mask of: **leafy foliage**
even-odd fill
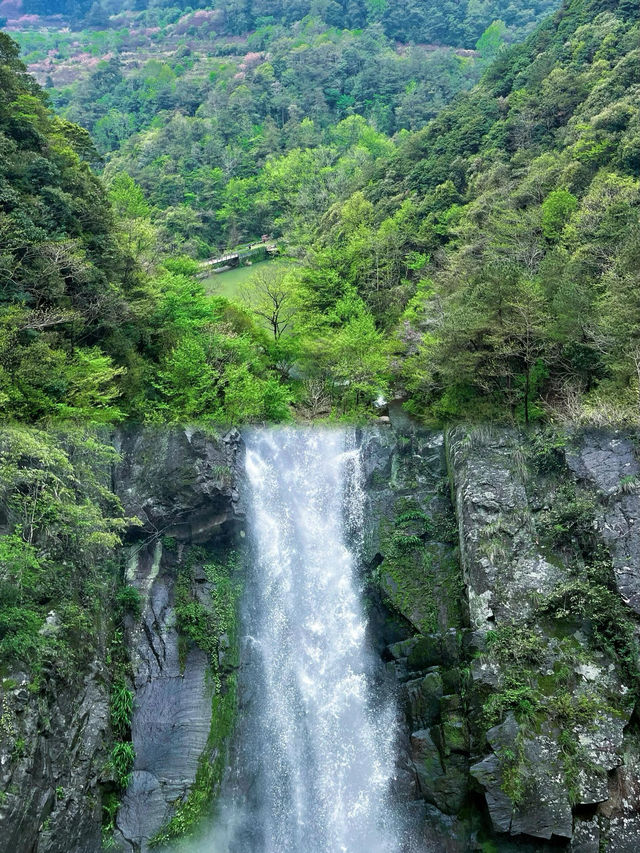
[[[175,57],[130,70],[115,56],[58,99],[57,106],[95,131],[109,157],[104,173],[109,199],[80,158],[96,158],[84,133],[47,110],[42,94],[24,72],[9,41],[3,41],[8,98],[2,126],[11,166],[3,220],[10,229],[16,201],[29,219],[28,251],[7,256],[6,267],[13,283],[0,322],[0,411],[22,418],[138,419],[156,421],[278,421],[292,416],[361,417],[380,394],[400,393],[412,413],[437,422],[449,419],[638,421],[640,393],[637,224],[640,189],[637,178],[638,15],[628,3],[568,0],[561,13],[549,19],[523,45],[502,49],[503,26],[479,17],[493,14],[492,6],[416,4],[403,12],[403,36],[394,2],[344,7],[302,19],[304,5],[270,6],[268,18],[230,2],[215,10],[130,13],[161,22],[159,40],[177,38]],[[302,262],[260,294],[260,276],[248,284],[247,310],[205,296],[188,261],[160,261],[166,252],[200,257],[262,234],[282,235]],[[430,26],[477,39],[481,63],[493,59],[478,87],[442,107],[470,78],[462,71],[437,102],[420,93],[435,58],[388,41],[424,33],[426,9]],[[190,26],[199,45],[197,20],[218,35],[210,57],[179,42]],[[239,48],[219,40],[255,28]],[[504,25],[525,26],[514,6]],[[467,58],[448,53],[447,60],[464,68]],[[528,21],[548,6],[537,4]]]
[[[123,738],[128,732],[131,725],[134,703],[134,694],[123,680],[117,680],[112,687],[110,712],[112,729],[117,738]]]
[[[51,114],[44,95],[17,59],[17,46],[0,32],[0,243],[0,414],[29,420],[54,417],[102,422],[117,419],[118,380],[125,368],[116,364],[114,341],[119,336],[119,347],[133,347],[133,340],[127,340],[127,324],[138,309],[141,282],[138,272],[127,265],[127,256],[116,239],[111,210],[104,189],[85,161],[96,153],[85,130]]]
[[[119,501],[108,489],[110,464],[114,457],[113,449],[97,440],[95,433],[79,429],[60,432],[5,426],[0,436],[0,501],[7,515],[8,528],[14,532],[0,538],[0,666],[24,665],[37,675],[45,660],[64,677],[73,678],[75,664],[82,662],[90,652],[95,639],[94,623],[118,573],[112,562],[113,552],[125,523]],[[54,608],[56,617],[46,625],[44,617]]]
[[[423,400],[436,408],[454,391],[488,400],[496,417],[509,415],[528,421],[540,416],[542,398],[553,412],[568,418],[589,417],[603,398],[612,400],[606,416],[637,418],[632,401],[637,388],[631,320],[636,309],[627,297],[636,269],[631,260],[637,241],[638,182],[620,152],[628,148],[637,131],[627,108],[629,93],[640,84],[635,73],[638,25],[616,6],[598,15],[595,4],[574,3],[530,41],[493,65],[482,84],[404,145],[396,156],[397,182],[421,196],[423,210],[432,217],[437,190],[448,173],[464,204],[449,210],[450,222],[424,235],[433,254],[442,253],[431,274],[436,283],[424,303],[421,323],[435,310],[442,312],[418,343],[404,334],[411,356],[430,381],[423,391]],[[584,8],[593,7],[593,20],[584,22]]]
[[[113,747],[110,756],[110,763],[112,767],[117,784],[124,791],[129,784],[131,779],[131,773],[135,759],[135,752],[132,743],[128,742],[117,741]]]

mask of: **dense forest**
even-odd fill
[[[51,90],[58,114],[21,64],[15,44],[2,36],[2,157],[2,413],[27,420],[54,418],[241,421],[366,416],[377,398],[399,397],[409,411],[431,422],[460,418],[530,421],[548,418],[637,420],[640,392],[638,324],[638,169],[640,165],[638,9],[627,1],[571,0],[521,45],[503,45],[503,27],[486,18],[479,50],[493,59],[480,82],[466,95],[465,56],[393,48],[384,19],[392,4],[363,30],[338,31],[319,16],[280,26],[291,8],[271,7],[271,18],[243,41],[233,61],[183,46],[173,55],[135,67],[115,56],[66,89]],[[224,292],[225,273],[203,283],[201,260],[268,234],[287,254],[286,260],[260,264],[247,286]]]
[[[470,43],[475,50],[458,49],[459,37],[451,27],[443,35],[443,46],[395,42],[382,21],[371,19],[363,29],[343,29],[318,12],[289,22],[282,14],[258,18],[255,30],[229,37],[219,23],[219,9],[183,13],[155,8],[109,17],[109,30],[84,30],[81,35],[69,31],[29,29],[16,32],[26,60],[46,85],[57,112],[89,130],[99,152],[109,158],[108,174],[126,171],[143,187],[164,246],[204,259],[222,245],[273,230],[278,211],[269,212],[268,186],[273,178],[263,170],[267,161],[296,148],[315,149],[314,169],[327,175],[318,188],[309,187],[307,204],[316,214],[337,198],[334,177],[342,184],[343,170],[329,174],[345,149],[344,132],[334,130],[341,121],[359,115],[384,137],[423,127],[459,90],[471,88],[502,45],[523,35],[523,29],[492,18],[493,11],[485,8],[482,28]],[[256,179],[240,185],[236,179]],[[290,241],[292,226],[285,226]]]
[[[512,2],[506,5],[498,0],[442,0],[413,0],[407,3],[396,0],[311,0],[226,0],[213,4],[204,0],[193,2],[172,0],[152,4],[142,0],[123,2],[119,0],[25,0],[21,8],[24,13],[44,16],[59,15],[73,26],[108,26],[110,18],[126,11],[169,11],[170,16],[214,6],[216,31],[229,35],[241,35],[267,24],[291,25],[309,16],[316,18],[328,26],[343,29],[357,29],[378,21],[388,37],[399,40],[473,47],[491,20],[500,19],[510,28],[520,33],[530,31],[537,20],[555,7],[555,0],[530,0],[526,3]]]

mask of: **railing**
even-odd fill
[[[233,260],[239,259],[239,252],[224,255],[217,258],[211,259],[204,261],[204,265],[211,266]]]
[[[278,254],[279,250],[276,245],[269,245],[261,243],[248,246],[244,249],[223,255],[219,257],[207,260],[203,262],[203,266],[213,266],[235,260],[239,261],[241,258],[245,258],[262,251],[269,255]]]

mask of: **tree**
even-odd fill
[[[130,260],[127,266],[127,274],[131,275],[136,267],[143,264],[149,267],[153,264],[156,254],[156,232],[150,220],[150,210],[141,187],[126,173],[119,173],[110,180],[109,195],[113,205],[122,245],[126,250]]]
[[[561,235],[562,229],[578,206],[578,200],[573,194],[563,188],[549,193],[542,205],[542,230],[545,237],[550,240],[557,240]]]
[[[506,321],[502,337],[496,344],[508,362],[513,361],[516,368],[516,385],[520,384],[522,388],[522,401],[525,424],[529,425],[532,392],[536,390],[534,380],[541,378],[535,374],[536,367],[539,371],[550,358],[547,326],[549,314],[540,285],[531,279],[521,279],[510,296],[507,305]]]
[[[386,393],[388,381],[388,348],[383,334],[377,330],[372,316],[361,299],[352,292],[339,301],[333,313],[326,318],[325,325],[303,341],[304,350],[302,356],[301,363],[309,388],[309,381],[315,380],[315,386],[320,381],[346,413],[360,410],[363,406],[368,407],[378,395]]]
[[[99,2],[94,2],[84,19],[83,24],[86,29],[95,29],[99,30],[108,28],[110,22],[108,13]]]
[[[504,43],[504,39],[507,28],[503,20],[498,19],[492,22],[483,33],[477,42],[475,47],[482,57],[483,61],[488,62],[493,60]]]
[[[640,230],[637,226],[631,230],[628,238],[620,245],[615,264],[605,275],[606,288],[598,300],[594,333],[595,340],[605,355],[613,375],[623,388],[630,385],[635,387],[637,406],[636,417],[640,417]]]
[[[255,315],[266,323],[276,342],[286,331],[291,329],[292,322],[298,310],[296,295],[297,291],[295,274],[290,272],[284,272],[280,265],[273,267],[268,264],[263,264],[262,268],[254,273],[242,289],[241,296],[242,300]]]

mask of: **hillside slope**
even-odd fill
[[[212,4],[211,0],[175,0],[170,4],[156,4],[143,0],[133,3],[110,0],[23,0],[19,12],[47,17],[59,15],[75,28],[80,25],[105,26],[112,15],[129,11],[132,7],[138,12],[167,7],[177,15],[203,9],[214,13],[217,32],[237,37],[258,28],[266,22],[288,26],[309,16],[319,17],[327,25],[344,29],[362,28],[373,21],[380,21],[388,37],[400,40],[473,47],[490,21],[501,18],[517,39],[531,30],[540,19],[558,4],[553,0],[514,0],[507,5],[499,0],[464,0],[460,3],[455,0],[412,0],[408,3],[397,0],[330,0],[320,3],[304,0],[220,0]],[[8,11],[15,7],[8,0]]]
[[[194,276],[198,266],[190,260],[159,263],[155,250],[155,236],[144,197],[127,175],[116,176],[109,193],[87,163],[98,158],[87,131],[54,115],[45,95],[18,60],[17,45],[0,32],[0,271],[0,417],[33,423],[73,419],[85,423],[108,423],[128,417],[138,420],[280,420],[288,418],[288,390],[274,376],[264,333],[242,309],[231,307],[223,299],[209,300]]]
[[[440,418],[465,416],[530,420],[543,414],[543,407],[568,417],[636,418],[638,406],[638,226],[640,134],[637,106],[640,81],[638,10],[633,3],[571,0],[529,40],[497,59],[475,90],[460,97],[423,130],[403,138],[393,156],[381,162],[363,195],[357,194],[327,217],[318,244],[317,264],[328,264],[369,303],[380,323],[397,332],[396,391],[410,395],[412,411]],[[403,217],[405,229],[395,229],[393,246],[372,275],[372,264],[381,247],[382,225]],[[417,267],[400,274],[403,258],[418,258]]]
[[[101,412],[108,419],[114,395],[113,382],[119,372],[110,355],[115,350],[114,337],[122,334],[135,316],[141,275],[118,243],[112,212],[104,188],[86,163],[97,156],[87,132],[55,116],[47,106],[46,98],[19,61],[17,46],[0,32],[0,268],[2,287],[0,299],[0,413],[24,418],[86,415],[91,409],[99,420]]]
[[[637,418],[639,379],[638,298],[640,125],[637,106],[640,91],[639,12],[636,3],[572,0],[531,39],[496,61],[478,87],[444,111],[424,130],[407,138],[378,174],[367,195],[385,215],[412,198],[419,224],[406,246],[430,255],[427,273],[400,324],[404,358],[398,376],[413,397],[413,408],[446,417],[464,414],[491,417],[514,414],[527,421],[542,414],[542,406],[569,417],[596,416],[603,419]]]

